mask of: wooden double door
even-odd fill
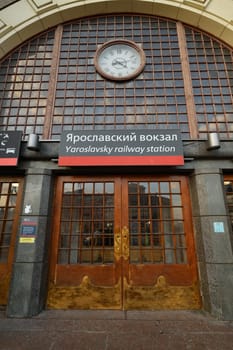
[[[146,177],[132,176],[90,177],[64,176],[57,179],[54,203],[53,226],[50,272],[50,279],[47,303],[47,308],[79,309],[198,309],[200,305],[191,217],[190,202],[187,177],[181,176],[166,176]]]
[[[19,177],[6,177],[0,176],[0,305],[6,305],[8,300],[8,295],[13,263],[14,259],[16,237],[19,224],[19,220],[22,197],[23,185],[23,178]]]

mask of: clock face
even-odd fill
[[[133,78],[139,75],[142,71],[145,65],[145,56],[143,50],[137,45],[133,42],[126,40],[116,40],[108,42],[104,44],[97,50],[94,61],[97,70],[99,74],[108,79],[115,80],[128,80]]]

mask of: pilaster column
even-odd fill
[[[197,256],[200,278],[202,296],[204,309],[210,312],[212,315],[221,319],[229,320],[233,320],[233,264],[232,241],[232,233],[225,203],[223,181],[222,175],[220,169],[197,169],[191,179],[191,186],[195,232],[197,251]]]
[[[29,169],[25,177],[25,188],[19,229],[16,243],[15,260],[13,270],[8,302],[7,313],[8,317],[30,317],[39,313],[44,307],[45,299],[47,288],[48,254],[49,244],[49,228],[50,206],[51,179],[51,171],[39,169]]]

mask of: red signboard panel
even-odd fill
[[[0,158],[0,166],[16,166],[18,162],[18,158]]]
[[[131,166],[164,165],[175,166],[184,164],[183,147],[181,137],[179,130],[109,130],[99,131],[101,130],[79,131],[67,131],[62,133],[59,154],[59,158],[58,162],[59,166]]]

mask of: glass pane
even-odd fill
[[[70,209],[64,209],[63,207],[62,212],[62,214],[61,215],[63,220],[71,220],[72,216],[72,213]]]
[[[163,193],[169,193],[170,192],[169,189],[169,183],[167,182],[161,182],[160,185],[160,192]]]
[[[184,225],[183,221],[174,221],[174,228],[176,233],[179,234],[184,234]]]
[[[2,240],[2,246],[9,246],[10,244],[11,234],[4,234]]]
[[[137,193],[138,188],[137,190],[137,188],[138,184],[136,183],[130,183],[129,181],[128,190],[129,188],[129,193],[133,194],[131,193]]]
[[[175,262],[175,257],[174,250],[172,249],[165,249],[165,263],[168,264],[174,264]]]
[[[4,194],[8,194],[9,192],[10,184],[8,183],[2,183],[1,186],[1,193]]]
[[[60,249],[58,259],[58,264],[67,264],[68,262],[68,250],[62,249]]]
[[[113,206],[114,202],[113,204],[113,199],[114,199],[112,195],[108,194],[110,195],[105,195],[104,199],[105,201],[105,206]]]
[[[12,214],[12,218],[10,214],[10,216],[6,222],[5,220],[5,225],[4,232],[9,233],[13,232],[12,231],[13,220],[10,219],[13,219],[13,215]]]
[[[150,189],[151,193],[158,193],[159,191],[158,182],[151,182],[150,185]]]
[[[14,182],[0,182],[0,261],[3,263],[7,263],[8,257],[11,241],[13,226],[15,218],[15,212],[16,202],[19,184]]]
[[[114,183],[95,182],[89,182],[85,183],[75,183],[69,196],[69,203],[70,207],[66,209],[62,203],[63,208],[61,218],[59,250],[58,263],[65,264],[94,264],[113,263],[114,225]],[[65,199],[68,196],[63,196],[63,203]],[[104,190],[108,188],[108,193]],[[77,190],[79,193],[77,196]]]
[[[72,184],[69,184],[72,186],[73,184],[74,192],[78,193],[82,191],[83,189],[83,183],[76,183]]]
[[[171,182],[171,192],[174,193],[180,193],[180,183],[178,182]]]
[[[71,193],[73,189],[72,183],[64,183],[64,193]]]
[[[142,183],[139,183],[140,188],[140,192],[143,193],[149,193],[149,183],[144,182],[140,182]]]
[[[7,202],[7,196],[1,195],[0,196],[0,207],[5,207]]]
[[[171,196],[172,200],[172,205],[175,206],[181,206],[181,196],[179,195],[173,195]]]
[[[84,193],[87,194],[92,194],[93,193],[93,189],[94,185],[93,183],[85,183],[84,186]]]
[[[135,184],[129,183],[129,223],[130,245],[130,262],[135,264],[139,263],[144,264],[153,264],[158,263],[171,264],[186,263],[186,249],[184,227],[182,212],[182,198],[180,192],[180,182],[161,181],[162,182],[142,182]],[[135,192],[133,195],[132,190]]]
[[[233,181],[229,180],[225,180],[224,183],[224,187],[226,195],[227,205],[229,213],[231,219],[232,227],[233,229]]]
[[[176,235],[176,247],[181,248],[186,247],[186,244],[184,236],[180,234],[181,235]]]
[[[181,220],[183,217],[182,209],[180,208],[173,208],[173,218],[176,220]]]
[[[7,262],[8,256],[8,248],[0,247],[0,262],[3,263]]]
[[[95,183],[95,193],[98,194],[96,193],[101,193],[101,195],[104,191],[104,184],[102,183]]]
[[[73,200],[72,196],[68,195],[64,195],[63,198],[62,208],[63,207],[68,207],[72,205],[72,200]]]
[[[113,194],[114,190],[114,188],[113,183],[106,183],[105,186],[105,193]]]
[[[148,206],[150,198],[150,196],[146,194],[141,194],[140,197],[140,205],[143,206]]]
[[[13,194],[17,194],[18,192],[19,184],[17,183],[12,183],[11,186],[11,193]]]
[[[14,206],[15,208],[17,196],[16,195],[12,195],[10,196],[9,197],[9,206]]]
[[[163,207],[162,210],[162,218],[164,221],[164,225],[166,222],[166,226],[167,225],[170,223],[165,221],[165,220],[170,219],[172,219],[171,212],[171,208],[169,207]]]
[[[176,259],[178,264],[187,264],[187,256],[186,249],[181,248],[183,249],[181,249],[177,248],[176,253]]]

